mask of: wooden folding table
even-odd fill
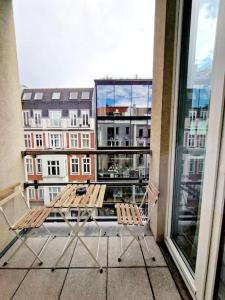
[[[61,216],[65,221],[68,225],[71,231],[63,250],[55,265],[52,269],[53,272],[56,267],[76,237],[80,241],[94,261],[98,265],[100,269],[101,274],[103,270],[101,265],[98,261],[99,245],[100,245],[101,229],[94,216],[93,215],[94,211],[99,208],[102,208],[103,204],[106,187],[106,185],[93,185],[95,184],[86,185],[86,191],[83,195],[79,195],[76,193],[76,189],[81,187],[78,185],[72,185],[70,184],[65,187],[48,206],[48,207],[57,209]],[[89,219],[94,221],[99,230],[99,236],[96,257],[92,252],[87,246],[83,239],[79,235],[81,230]],[[77,209],[78,212],[76,225],[72,226],[67,217],[67,213],[72,209]]]

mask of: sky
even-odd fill
[[[89,87],[93,87],[95,79],[110,77],[117,78],[152,78],[154,25],[154,0],[13,0],[17,47],[17,53],[19,66],[20,84],[32,88]]]

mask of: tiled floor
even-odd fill
[[[99,259],[104,269],[101,275],[98,269],[80,242],[74,242],[56,270],[52,273],[51,269],[63,248],[66,238],[66,227],[63,225],[48,224],[49,229],[60,234],[55,239],[51,240],[43,254],[42,258],[44,262],[41,268],[24,246],[19,251],[6,267],[2,267],[3,263],[14,249],[19,243],[18,240],[0,260],[0,300],[13,299],[30,299],[34,300],[38,299],[69,299],[90,300],[94,299],[98,300],[105,299],[113,300],[136,299],[176,300],[181,298],[164,259],[159,248],[155,242],[152,236],[148,235],[147,240],[149,247],[157,260],[151,261],[145,248],[143,243],[141,248],[138,243],[134,242],[120,264],[117,259],[120,252],[120,239],[116,235],[119,227],[102,225],[107,235],[102,237],[100,245]],[[96,236],[97,232],[89,224],[83,233],[85,241],[92,250],[96,250],[98,239]],[[39,253],[47,239],[43,231],[37,231],[30,239],[30,244]],[[126,236],[123,240],[124,247],[130,241],[130,237]]]

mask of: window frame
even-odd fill
[[[79,161],[80,163],[79,157],[73,156],[72,156],[70,160],[70,167],[71,173],[70,171],[71,175],[79,175],[80,171]],[[73,172],[72,169],[73,171],[73,165],[77,165],[77,172]],[[74,160],[78,161],[75,163],[73,163],[73,159]]]

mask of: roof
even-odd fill
[[[81,99],[81,96],[82,92],[89,92],[89,98],[84,100],[92,100],[93,94],[93,88],[37,88],[31,89],[25,88],[22,93],[21,96],[22,101],[30,101],[34,100],[34,97],[35,93],[43,93],[43,99],[42,97],[41,101],[55,101],[57,100],[52,99],[52,94],[55,92],[60,92],[60,98],[58,101],[66,101],[70,100],[74,101],[79,100],[83,101],[83,99]],[[24,93],[32,93],[31,98],[32,99],[27,100],[23,100],[23,97]],[[70,99],[70,93],[72,92],[78,92],[78,96],[77,99]]]

